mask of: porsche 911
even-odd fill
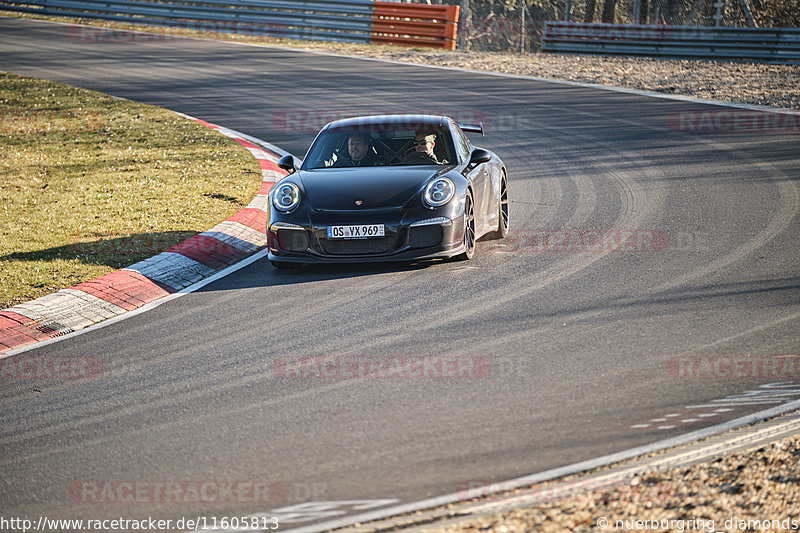
[[[504,238],[509,230],[509,208],[507,171],[501,159],[491,151],[473,146],[464,132],[484,134],[483,125],[460,124],[445,116],[417,115],[384,115],[351,118],[328,123],[318,134],[301,163],[289,154],[280,159],[277,165],[290,173],[270,190],[267,232],[268,258],[276,268],[291,268],[307,263],[346,263],[378,261],[415,261],[442,258],[469,260],[475,253],[476,241],[485,236]]]

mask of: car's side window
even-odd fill
[[[471,153],[471,146],[469,141],[459,127],[454,128],[455,136],[455,141],[456,149],[458,153],[461,162],[465,162],[469,161]]]

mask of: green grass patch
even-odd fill
[[[0,310],[121,268],[156,254],[220,222],[248,204],[260,187],[261,173],[256,159],[236,142],[204,126],[166,110],[52,82],[0,73],[0,200]]]

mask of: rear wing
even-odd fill
[[[462,131],[470,133],[479,133],[483,136],[485,135],[484,130],[483,122],[479,122],[477,125],[473,124],[459,123],[456,124],[460,127]]]

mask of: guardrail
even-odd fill
[[[283,38],[356,42],[369,42],[371,38],[373,0],[327,0],[305,1],[257,0],[173,0],[167,2],[154,2],[142,0],[22,0],[18,1],[0,0],[0,7],[21,12],[98,19],[139,24],[166,26],[233,33],[260,34]]]
[[[426,46],[455,50],[456,23],[458,16],[458,6],[445,6],[421,4],[403,4],[370,0],[172,0],[165,2],[141,0],[0,0],[0,9],[28,13],[96,19],[147,25],[171,26],[208,31],[265,35],[281,38]]]
[[[790,28],[739,28],[633,25],[589,23],[547,22],[542,40],[542,52],[557,52],[586,53],[737,60],[751,60],[781,63],[800,63],[800,29]]]

